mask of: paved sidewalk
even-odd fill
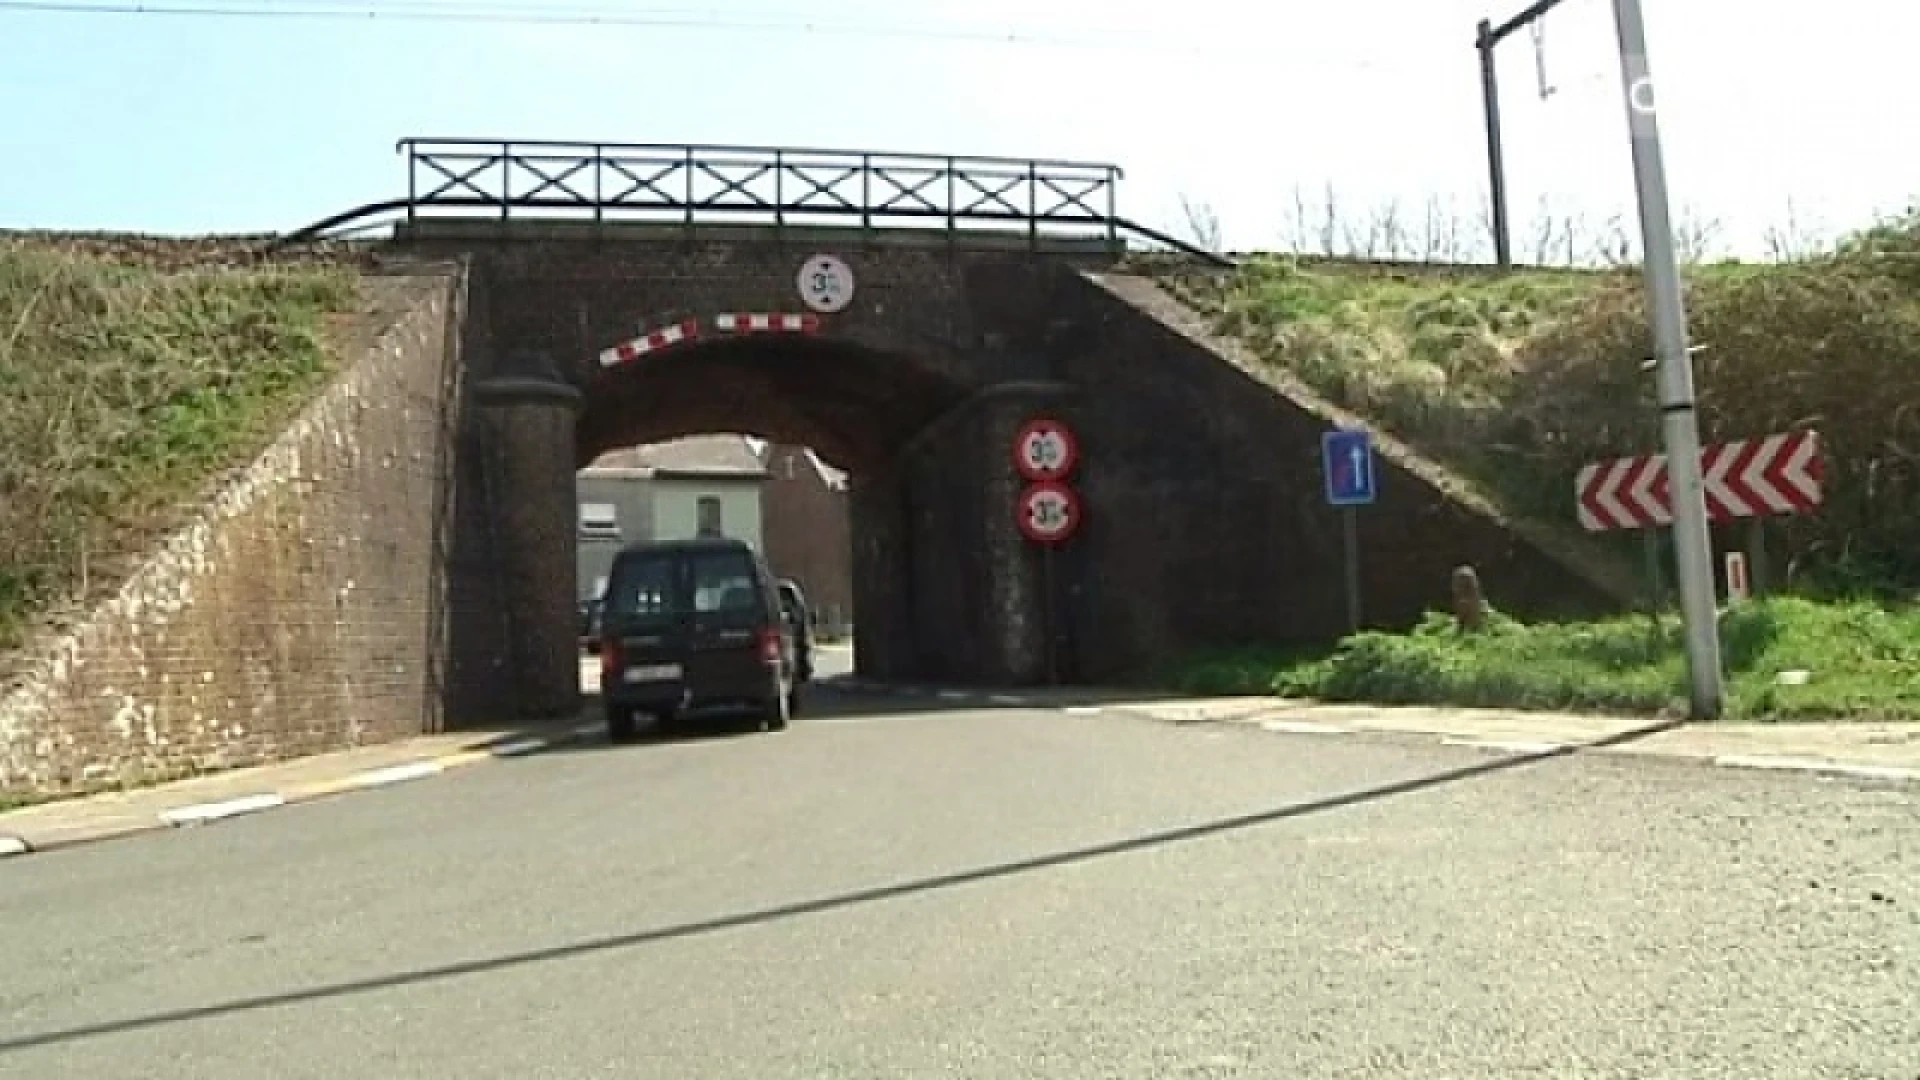
[[[1579,714],[1506,710],[1336,704],[1253,696],[1197,698],[1137,691],[1055,687],[1008,691],[882,684],[851,678],[836,681],[843,689],[930,698],[960,707],[1008,707],[1054,709],[1077,715],[1126,714],[1179,724],[1248,723],[1279,734],[1327,736],[1369,734],[1428,738],[1505,753],[1562,753],[1571,750],[1689,759],[1718,766],[1816,772],[1920,784],[1920,724],[1854,723],[1681,723],[1674,717]]]
[[[1546,753],[1587,746],[1599,752],[1696,759],[1727,767],[1786,769],[1920,782],[1920,723],[1743,723],[1673,724],[1672,719],[1497,710],[1324,704],[1271,698],[1230,697],[1171,701],[1108,701],[1104,708],[1144,715],[1171,722],[1255,724],[1273,732],[1309,735],[1381,733],[1438,737],[1445,741],[1516,753]]]
[[[324,797],[428,777],[456,768],[531,753],[599,729],[575,720],[549,727],[477,730],[415,738],[200,777],[154,787],[52,802],[0,814],[0,857],[38,852],[147,831],[192,825]]]

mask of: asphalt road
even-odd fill
[[[365,1078],[1198,1077],[1920,1077],[1920,809],[1914,793],[1867,784],[1582,756],[1473,771],[1503,758],[1457,748],[1031,711],[921,711],[867,704],[820,710],[788,732],[558,751],[228,822],[0,863],[0,1077]]]

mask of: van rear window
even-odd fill
[[[693,586],[694,610],[698,613],[735,613],[756,610],[762,602],[757,590],[753,561],[740,551],[702,552],[693,558]]]
[[[606,608],[610,613],[629,616],[667,615],[673,613],[674,561],[666,556],[644,556],[623,561],[616,565],[606,600]]]

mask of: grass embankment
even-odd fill
[[[1641,713],[1659,711],[1686,696],[1679,623],[1674,618],[1624,617],[1598,623],[1527,625],[1497,618],[1482,633],[1461,634],[1449,618],[1436,615],[1409,634],[1369,632],[1352,636],[1330,655],[1308,657],[1255,649],[1193,661],[1170,673],[1168,680],[1178,689],[1199,694],[1269,694],[1326,701]],[[1780,596],[1737,606],[1722,617],[1722,642],[1727,675],[1729,720],[1920,720],[1920,607],[1893,612],[1869,602],[1831,604]],[[1805,672],[1798,686],[1780,675]]]
[[[1775,599],[1730,611],[1723,630],[1732,715],[1753,718],[1920,718],[1920,416],[1920,210],[1848,238],[1826,254],[1787,263],[1701,265],[1685,271],[1690,319],[1704,438],[1711,443],[1809,427],[1822,433],[1826,471],[1825,503],[1818,514],[1767,522],[1771,576],[1796,595],[1847,600]],[[1473,481],[1509,516],[1574,534],[1574,476],[1585,462],[1660,449],[1643,284],[1635,272],[1390,268],[1261,255],[1225,276],[1167,269],[1161,280],[1261,358]],[[1412,634],[1358,634],[1330,655],[1303,658],[1259,650],[1185,664],[1167,679],[1192,692],[1265,692],[1341,701],[1644,711],[1666,707],[1684,688],[1677,620],[1638,615],[1595,624],[1521,626],[1508,621],[1480,636],[1460,636],[1438,615]],[[1621,532],[1590,541],[1622,560],[1639,556],[1639,535]],[[1742,526],[1717,528],[1722,547],[1742,547]],[[1806,685],[1782,685],[1781,670],[1806,670]]]
[[[251,267],[155,265],[160,261],[32,239],[0,237],[0,650],[16,647],[38,619],[99,596],[206,487],[213,475],[256,454],[334,369],[325,341],[327,316],[346,309],[356,296],[353,274],[335,267]]]
[[[1231,275],[1168,271],[1163,280],[1266,362],[1288,370],[1319,392],[1473,480],[1509,515],[1575,533],[1573,476],[1588,461],[1660,449],[1653,377],[1642,365],[1652,349],[1638,273],[1526,270],[1511,273],[1310,263],[1284,256],[1257,256]],[[1770,522],[1769,547],[1790,586],[1899,599],[1920,590],[1920,212],[1849,237],[1828,254],[1788,263],[1700,265],[1686,271],[1691,338],[1705,349],[1696,360],[1703,437],[1711,443],[1811,427],[1822,434],[1827,470],[1826,502],[1818,515]],[[1638,557],[1637,536],[1622,533],[1597,540],[1623,559]]]

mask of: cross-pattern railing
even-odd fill
[[[407,220],[478,209],[501,217],[557,217],[602,222],[631,221],[728,222],[772,224],[853,223],[869,228],[918,222],[948,229],[1023,227],[1030,235],[1099,232],[1117,245],[1123,222],[1117,211],[1118,166],[1075,162],[874,152],[720,146],[578,143],[417,138],[398,144],[408,163]]]

